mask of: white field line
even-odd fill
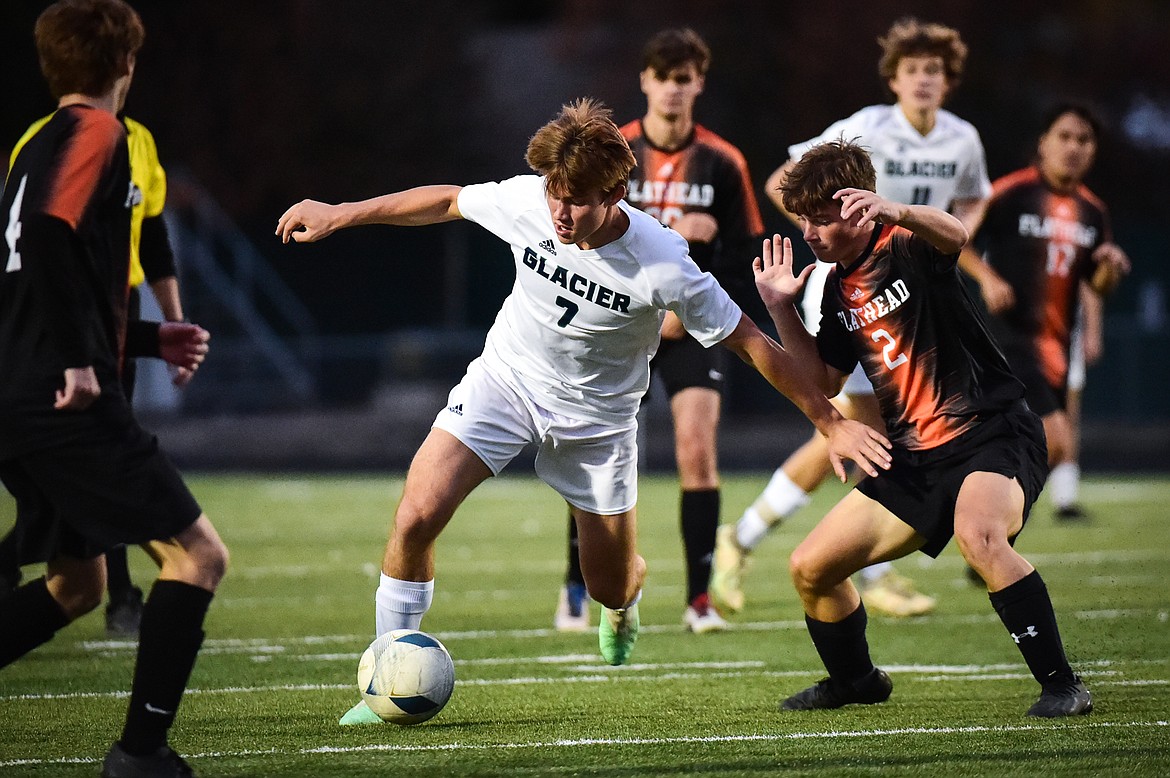
[[[624,665],[618,668],[605,665],[576,665],[580,655],[520,658],[511,660],[513,664],[565,665],[565,671],[580,673],[576,675],[526,676],[507,678],[459,678],[456,686],[501,686],[671,680],[686,679],[786,678],[815,676],[823,671],[810,669],[783,671],[762,670],[763,662],[725,663],[702,662]],[[916,680],[931,682],[1006,680],[1030,679],[1023,664],[957,665],[912,665],[883,665],[884,669],[896,675],[917,675]],[[1079,671],[1094,682],[1115,685],[1170,685],[1170,681],[1158,679],[1115,679],[1126,672],[1115,666],[1166,665],[1170,658],[1154,660],[1134,660],[1118,663],[1108,660],[1076,663]],[[220,695],[340,690],[354,688],[354,684],[298,684],[188,689],[186,695]],[[127,690],[110,691],[12,694],[0,696],[0,702],[102,698],[120,699],[130,696]],[[714,672],[720,666],[728,669]],[[461,667],[469,662],[458,662]]]
[[[583,748],[599,746],[630,746],[773,742],[813,740],[859,739],[880,737],[997,734],[1034,731],[1046,733],[1056,728],[1066,732],[1112,729],[1149,729],[1170,727],[1170,722],[1162,720],[1143,721],[949,727],[929,727],[764,734],[638,738],[588,738],[478,744],[456,743],[433,745],[372,744],[357,746],[322,746],[300,749],[255,749],[189,754],[184,757],[192,761],[208,759],[236,759],[255,756],[305,756],[319,754],[342,754],[379,752],[412,753],[474,751],[500,751],[524,749]],[[0,761],[0,768],[60,764],[97,764],[100,759],[71,757],[58,759],[21,759]]]
[[[202,654],[254,653],[259,654],[284,653],[294,646],[339,644],[365,647],[374,636],[368,635],[347,634],[339,635],[288,636],[277,639],[259,638],[208,638],[203,645]],[[454,643],[463,640],[477,640],[524,639],[565,636],[552,628],[532,629],[478,630],[446,631],[435,634],[445,642]],[[1083,620],[1112,620],[1122,618],[1152,616],[1161,623],[1167,621],[1168,615],[1166,609],[1103,609],[1098,610],[1073,611],[1068,615]],[[936,627],[945,625],[993,623],[999,621],[994,613],[983,613],[944,617],[934,616],[918,619],[896,620],[903,627]],[[763,632],[787,630],[803,630],[807,627],[802,619],[764,622],[739,622],[732,625],[732,631]],[[137,642],[129,640],[87,640],[78,644],[84,651],[113,654],[137,651]],[[680,627],[673,624],[665,625],[643,624],[640,632],[647,634],[679,634]]]

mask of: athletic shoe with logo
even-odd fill
[[[576,582],[570,582],[561,588],[554,618],[554,626],[557,631],[575,633],[587,632],[590,628],[589,597],[585,586]]]
[[[101,773],[102,778],[193,778],[194,773],[190,766],[175,752],[168,746],[162,746],[154,753],[141,756],[130,755],[122,747],[120,743],[116,741],[104,758]]]
[[[362,725],[369,724],[379,724],[384,722],[362,699],[344,714],[338,722],[340,726]]]
[[[934,610],[936,606],[936,599],[918,591],[910,579],[890,570],[872,582],[862,581],[861,595],[868,609],[890,616],[899,617],[907,617],[924,615]]]
[[[813,710],[836,709],[851,704],[875,704],[885,702],[891,695],[893,684],[887,673],[879,668],[876,668],[864,678],[854,684],[846,684],[826,677],[815,684],[783,701],[780,710]]]
[[[1027,716],[1055,718],[1087,714],[1094,710],[1091,695],[1079,676],[1074,675],[1070,678],[1054,680],[1044,685],[1041,695],[1028,711]]]
[[[742,590],[742,576],[746,569],[748,552],[741,547],[736,539],[736,524],[724,524],[717,529],[716,546],[713,556],[710,592],[713,598],[730,613],[736,613],[744,607],[745,596]]]
[[[640,625],[638,606],[636,603],[626,608],[615,610],[603,607],[598,632],[600,653],[608,664],[616,666],[627,662],[638,636]]]
[[[698,634],[725,630],[730,626],[711,602],[708,593],[705,592],[695,597],[684,612],[683,621],[689,631]]]

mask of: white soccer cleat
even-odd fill
[[[561,588],[554,618],[554,626],[557,631],[571,633],[581,633],[590,631],[589,597],[584,586],[576,583],[571,583]]]
[[[746,569],[748,552],[741,547],[736,538],[736,524],[724,524],[717,529],[715,550],[713,556],[710,592],[713,598],[729,612],[734,613],[739,611],[745,606],[745,596],[742,588],[742,576]]]
[[[710,601],[709,596],[706,592],[696,597],[684,612],[683,621],[689,631],[696,634],[723,631],[729,628],[729,624]]]
[[[900,617],[920,616],[932,612],[936,606],[936,599],[918,591],[912,580],[890,570],[871,582],[862,581],[861,596],[867,608],[889,616]]]

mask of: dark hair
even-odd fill
[[[145,33],[138,13],[122,0],[61,0],[44,10],[36,21],[34,33],[41,70],[54,97],[75,93],[96,97],[109,91],[117,79],[127,73],[127,59],[141,48]]]
[[[815,213],[823,207],[834,203],[833,196],[837,191],[846,188],[854,188],[872,191],[876,188],[876,172],[868,151],[853,140],[841,138],[814,146],[789,170],[780,188],[785,209],[796,216],[807,216]]]
[[[642,61],[642,70],[652,69],[656,75],[662,76],[677,67],[693,62],[701,76],[706,74],[711,61],[710,49],[701,37],[690,28],[663,30],[656,34],[648,41],[643,50]]]
[[[1085,121],[1091,128],[1095,141],[1099,141],[1101,136],[1102,124],[1095,112],[1085,104],[1071,101],[1063,101],[1052,106],[1042,114],[1040,135],[1046,134],[1060,118],[1066,114],[1072,114]]]
[[[942,58],[948,84],[952,89],[960,82],[968,50],[957,30],[937,23],[924,23],[913,17],[905,17],[894,22],[886,35],[877,39],[883,51],[878,67],[880,76],[887,81],[896,75],[898,63],[902,58],[912,56],[938,56]]]
[[[600,102],[589,98],[583,98],[563,106],[559,116],[543,126],[531,137],[525,158],[531,168],[546,177],[548,191],[557,197],[585,195],[593,190],[607,194],[627,182],[630,172],[636,166],[636,159],[627,142],[611,118],[611,111]]]

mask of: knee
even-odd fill
[[[70,621],[76,620],[97,608],[101,602],[105,587],[103,574],[85,574],[84,575],[54,576],[47,584],[51,595],[62,609]]]
[[[230,559],[230,554],[225,544],[216,537],[215,542],[207,544],[207,547],[202,549],[197,561],[201,576],[206,583],[208,589],[214,591],[226,574]]]
[[[789,573],[797,592],[802,595],[811,594],[819,591],[826,587],[827,583],[824,567],[818,561],[817,557],[804,547],[799,545],[792,553],[789,559]]]
[[[986,558],[996,545],[996,537],[984,526],[975,523],[956,521],[954,537],[962,555],[968,562],[976,562]]]
[[[718,484],[716,449],[703,440],[693,436],[679,438],[676,442],[676,461],[684,488],[696,489],[703,488],[715,488]]]

